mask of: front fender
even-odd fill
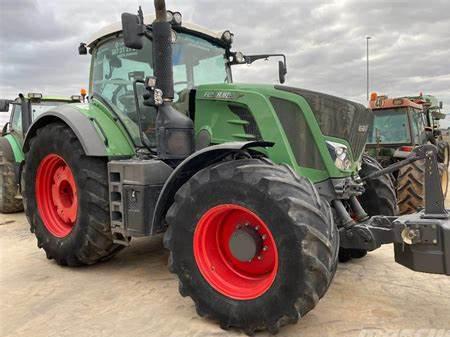
[[[184,160],[171,174],[169,178],[165,183],[157,201],[153,217],[151,235],[164,231],[165,226],[164,219],[166,214],[174,199],[175,194],[181,186],[200,170],[222,160],[231,153],[241,150],[258,147],[272,147],[275,143],[260,141],[249,141],[247,142],[230,142],[208,147],[196,152]]]

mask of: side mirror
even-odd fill
[[[9,105],[12,101],[11,100],[1,99],[0,100],[0,112],[8,112],[9,110]]]
[[[1,136],[5,136],[9,133],[10,129],[10,122],[7,122],[3,127],[1,134]]]
[[[80,43],[79,47],[78,48],[79,55],[87,55],[87,48],[85,43]]]
[[[439,108],[442,109],[443,109],[443,103],[441,100],[439,103]]]
[[[287,68],[284,62],[283,61],[279,61],[278,63],[279,81],[282,84],[284,84],[286,80]]]
[[[123,13],[121,17],[122,21],[122,25],[124,42],[125,46],[132,49],[142,49],[143,47],[144,24],[143,24],[141,16],[128,13]]]

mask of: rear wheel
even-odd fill
[[[84,152],[77,138],[70,128],[62,124],[56,123],[47,125],[37,131],[37,135],[31,139],[30,150],[27,154],[24,169],[24,199],[25,211],[31,226],[31,231],[35,233],[39,247],[44,249],[49,259],[54,259],[58,264],[72,266],[93,264],[101,260],[108,259],[122,247],[113,243],[110,226],[106,161],[104,159],[85,156]]]
[[[23,211],[23,204],[21,199],[16,198],[18,191],[18,186],[17,179],[14,167],[14,156],[10,144],[3,136],[0,140],[0,213],[11,213]]]
[[[169,226],[164,238],[165,246],[170,250],[169,269],[178,275],[180,294],[193,298],[198,314],[217,320],[223,328],[237,327],[250,334],[257,330],[267,329],[274,334],[282,324],[295,322],[312,309],[327,290],[336,270],[339,238],[328,203],[320,198],[313,184],[307,179],[298,177],[285,167],[254,159],[249,159],[220,163],[204,169],[197,173],[177,192],[174,203],[169,210],[166,219]]]
[[[397,203],[397,199],[394,184],[390,175],[384,175],[382,176],[368,180],[365,184],[365,191],[359,199],[362,206],[369,216],[381,215],[390,216],[395,216],[398,212]],[[361,169],[359,173],[360,177],[365,177],[371,174],[382,170],[382,166],[378,162],[378,161],[368,155],[362,155],[362,162]]]
[[[389,175],[384,175],[367,181],[365,185],[365,191],[359,198],[361,205],[369,216],[380,215],[392,216],[398,213],[396,194],[392,179]],[[359,174],[362,178],[372,173],[380,171],[383,167],[376,160],[368,155],[364,154],[362,157],[362,164]],[[367,251],[360,249],[349,249],[341,248],[339,254],[339,262],[346,262],[354,258],[361,258],[367,255]]]
[[[399,171],[397,187],[398,205],[400,210],[400,214],[408,214],[416,212],[424,207],[424,189],[425,167],[425,160],[420,160],[401,168]],[[438,164],[441,180],[442,191],[445,199],[447,194],[448,186],[448,167],[441,163]]]

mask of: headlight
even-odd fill
[[[350,159],[349,160],[349,155],[347,146],[344,145],[339,143],[328,141],[326,141],[328,149],[333,160],[334,160],[335,166],[339,169],[343,170],[347,170],[350,169],[352,163]]]

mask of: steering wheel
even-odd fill
[[[111,99],[112,103],[117,106],[117,96],[119,92],[123,89],[125,89],[125,91],[127,91],[126,87],[131,83],[127,83],[129,82],[122,79],[116,78],[109,81],[112,82],[118,85],[116,89],[114,89]],[[113,82],[115,81],[116,83]],[[120,83],[117,83],[118,82]]]

